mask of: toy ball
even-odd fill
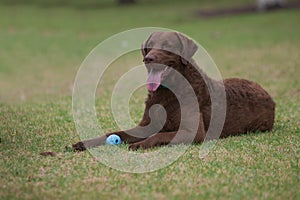
[[[118,135],[112,134],[114,135],[110,135],[106,140],[106,144],[113,145],[118,145],[122,143],[121,139]]]

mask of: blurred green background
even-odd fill
[[[179,1],[138,0],[134,5],[121,6],[114,0],[101,0],[73,1],[61,0],[27,1],[14,0],[10,1],[1,1],[0,8],[0,94],[0,102],[13,102],[28,101],[70,95],[73,81],[80,64],[93,47],[113,34],[133,28],[149,26],[165,27],[180,31],[195,39],[205,48],[215,61],[223,76],[242,76],[260,81],[266,75],[253,69],[259,69],[263,66],[269,65],[263,70],[280,71],[286,62],[292,62],[296,59],[288,59],[289,55],[283,55],[298,52],[299,37],[299,29],[297,28],[298,10],[286,10],[262,13],[251,13],[229,16],[224,16],[212,18],[204,18],[199,15],[199,11],[220,9],[251,5],[255,5],[255,1],[243,0],[233,1],[227,0],[213,1]],[[294,75],[293,66],[290,66],[285,74]],[[269,81],[263,80],[262,84],[273,84],[273,77]],[[248,73],[254,73],[258,72],[249,77]],[[271,93],[277,93],[274,89]]]

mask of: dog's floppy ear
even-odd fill
[[[142,55],[145,57],[146,56],[148,52],[147,49],[149,49],[148,44],[149,40],[150,42],[150,37],[151,39],[153,32],[143,44],[142,43],[141,49]]]
[[[178,33],[176,33],[180,41],[182,46],[181,53],[181,62],[185,65],[187,65],[188,61],[189,60],[190,60],[195,53],[197,51],[198,47],[193,41],[182,34],[177,32]]]

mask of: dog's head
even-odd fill
[[[197,45],[190,39],[180,33],[176,32],[153,32],[150,36],[143,44],[141,50],[144,58],[143,61],[147,68],[148,72],[147,87],[149,91],[156,91],[159,87],[164,79],[168,76],[172,68],[180,72],[182,70],[181,68],[188,64],[188,62],[192,57],[197,50]]]

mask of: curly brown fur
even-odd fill
[[[105,143],[106,138],[112,134],[116,134],[120,136],[122,141],[132,144],[128,147],[133,150],[140,148],[146,149],[151,147],[169,144],[172,140],[172,144],[187,143],[191,141],[198,143],[203,142],[211,120],[211,100],[209,92],[209,88],[215,91],[221,90],[224,84],[227,104],[225,122],[221,133],[221,137],[226,137],[256,131],[267,131],[272,129],[274,122],[275,108],[275,104],[271,97],[261,86],[254,82],[247,80],[236,78],[226,79],[222,82],[209,78],[202,70],[198,68],[192,57],[198,47],[191,40],[179,33],[173,32],[154,32],[142,46],[142,53],[144,57],[144,61],[150,76],[155,67],[155,63],[163,64],[180,72],[188,81],[194,90],[199,104],[200,114],[197,130],[191,130],[188,125],[184,126],[182,131],[178,131],[182,114],[178,100],[176,97],[168,88],[149,84],[149,91],[147,99],[145,103],[145,109],[143,117],[138,127],[125,131],[120,131],[106,134],[99,137],[74,144],[73,148],[80,151],[95,146]],[[162,123],[153,119],[158,119],[160,112],[156,111],[151,118],[149,113],[151,107],[156,104],[159,104],[164,107],[167,114],[166,121],[159,132],[150,131],[146,132],[143,128],[148,126],[152,123],[154,125]],[[194,108],[190,104],[185,111],[189,113],[191,123],[197,114],[193,112]],[[167,76],[174,84],[178,83],[170,72]],[[190,94],[184,92],[186,88],[181,88],[182,93],[188,99]],[[174,140],[175,134],[179,134],[178,138]]]

